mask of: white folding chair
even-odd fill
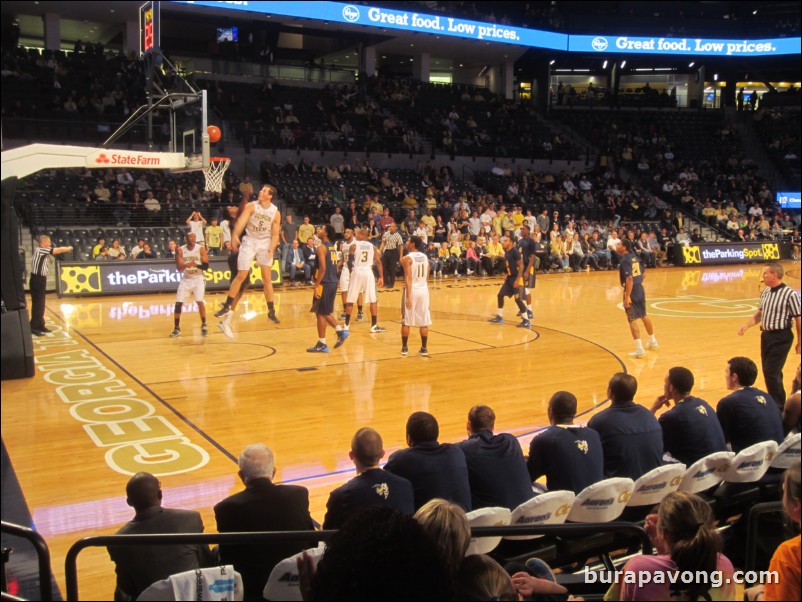
[[[528,500],[513,510],[510,523],[513,526],[527,526],[561,524],[565,522],[576,497],[572,491],[557,490],[542,494]],[[507,536],[503,539],[512,540],[525,540],[543,537],[540,535],[523,535],[521,536]]]
[[[774,441],[765,441],[753,445],[739,452],[733,459],[724,477],[725,483],[751,483],[760,480],[766,473],[778,449],[778,444]]]
[[[778,447],[775,456],[770,465],[770,468],[787,469],[796,462],[800,461],[800,456],[802,437],[802,433],[797,433],[788,436]]]
[[[145,602],[168,601],[187,601],[244,600],[244,590],[241,575],[235,571],[232,565],[221,566],[187,571],[173,575],[146,588],[136,600]]]
[[[623,511],[634,489],[634,480],[627,478],[610,478],[589,486],[579,493],[567,517],[568,522],[610,522],[618,518]]]
[[[722,481],[736,453],[727,451],[728,452],[716,452],[698,460],[687,469],[678,489],[680,491],[691,493],[699,493],[711,489]]]
[[[661,502],[664,497],[678,489],[686,469],[685,464],[677,463],[660,466],[641,476],[634,484],[633,492],[626,505],[627,507],[652,506]]]
[[[303,600],[300,589],[300,579],[296,561],[303,553],[301,552],[279,562],[271,571],[263,591],[263,597],[268,600],[284,600],[290,602],[299,602]],[[318,547],[305,550],[317,563],[322,558],[325,548],[322,543]]]
[[[468,522],[471,527],[479,527],[506,526],[510,524],[511,512],[508,508],[498,507],[485,507],[467,513]],[[466,555],[483,554],[488,554],[496,548],[501,540],[501,536],[496,536],[492,537],[472,537]]]

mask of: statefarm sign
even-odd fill
[[[121,166],[136,168],[173,168],[180,167],[170,154],[135,151],[117,150],[105,150],[92,154],[87,157],[87,167],[92,168],[97,168]]]

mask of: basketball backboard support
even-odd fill
[[[14,176],[21,178],[44,169],[81,167],[91,169],[185,169],[187,165],[186,157],[181,152],[151,152],[132,150],[122,150],[102,148],[45,144],[33,144],[1,152],[3,180]]]
[[[144,141],[151,152],[157,144],[167,143],[169,152],[183,154],[186,158],[185,165],[179,168],[186,171],[208,168],[211,143],[207,132],[208,120],[207,91],[200,89],[181,75],[176,67],[158,51],[143,53],[148,94],[147,102],[136,109],[116,131],[103,142],[102,147],[109,147],[136,125],[144,122],[147,126],[147,137]]]

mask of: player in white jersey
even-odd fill
[[[186,244],[176,250],[176,268],[184,274],[178,288],[174,312],[174,329],[170,337],[177,337],[181,334],[180,321],[183,304],[191,295],[197,303],[202,323],[201,333],[205,337],[208,333],[206,322],[206,311],[204,299],[205,287],[205,278],[203,271],[209,268],[207,249],[196,243],[196,233],[191,232],[186,235]]]
[[[340,259],[339,263],[340,273],[340,277],[339,282],[343,306],[343,312],[339,319],[345,320],[345,308],[347,301],[347,296],[350,283],[351,265],[352,261],[351,248],[356,242],[354,236],[354,231],[351,229],[346,229],[344,233],[344,238],[340,246]],[[363,309],[362,303],[357,301],[358,309],[357,321],[361,321],[363,318],[362,308]]]
[[[259,193],[258,200],[248,203],[238,217],[232,233],[231,243],[232,253],[239,253],[237,269],[237,276],[231,284],[227,298],[223,306],[215,315],[227,319],[232,304],[249,273],[249,269],[255,257],[260,267],[268,309],[268,318],[275,323],[279,323],[275,310],[271,271],[274,253],[280,239],[281,214],[272,202],[277,192],[272,185],[264,185]],[[247,235],[242,243],[240,238],[244,230]]]
[[[373,270],[374,265],[379,272],[378,286],[383,286],[383,271],[381,262],[376,251],[376,247],[368,240],[369,232],[366,228],[358,228],[356,232],[356,242],[352,244],[350,253],[353,267],[350,274],[350,280],[346,303],[345,331],[349,330],[354,303],[359,299],[360,294],[364,294],[364,302],[370,304],[371,320],[371,333],[381,333],[386,331],[377,324],[377,284]],[[340,345],[339,340],[334,347]]]
[[[429,291],[427,282],[429,273],[429,258],[420,250],[423,246],[422,239],[418,236],[411,236],[407,242],[407,254],[400,260],[404,273],[405,288],[402,294],[402,325],[401,329],[402,343],[401,355],[408,356],[408,342],[410,327],[419,327],[421,340],[420,356],[429,356],[427,347],[428,337],[428,328],[431,323],[429,304]]]

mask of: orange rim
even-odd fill
[[[220,157],[210,157],[209,161],[212,162],[219,162],[230,161],[230,158]]]

